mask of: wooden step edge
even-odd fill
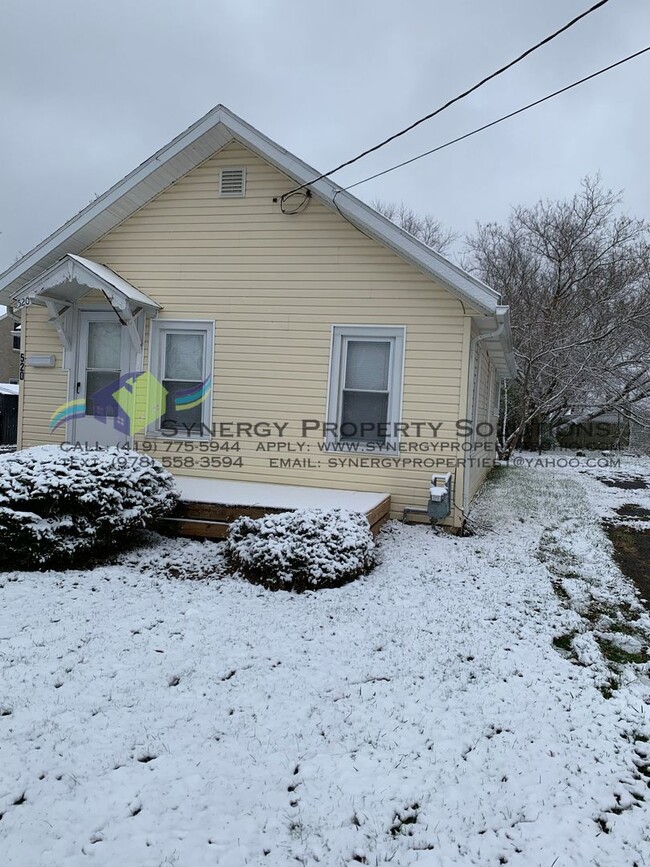
[[[196,520],[181,518],[168,517],[159,520],[156,527],[162,532],[177,536],[184,536],[200,538],[226,539],[230,524],[222,521]]]
[[[196,501],[179,501],[171,515],[174,519],[202,520],[231,522],[240,517],[249,517],[253,519],[259,519],[270,514],[277,514],[293,510],[255,506],[241,506],[229,504],[203,503]]]
[[[379,504],[365,513],[367,519],[372,528],[378,521],[383,521],[389,515],[391,506],[391,499],[390,495],[388,495],[382,499]]]

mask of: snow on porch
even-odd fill
[[[177,476],[176,480],[180,493],[180,500],[174,512],[159,522],[159,529],[175,535],[219,539],[226,538],[230,523],[242,516],[259,518],[269,513],[299,510],[340,508],[366,515],[372,532],[376,535],[390,513],[390,494],[364,491],[347,491],[334,489]]]
[[[380,493],[361,491],[348,491],[335,489],[224,480],[177,476],[175,479],[183,501],[227,505],[254,506],[264,508],[293,510],[319,508],[325,509],[340,508],[355,512],[368,513],[382,504],[390,495],[386,493]]]

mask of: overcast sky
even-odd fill
[[[327,170],[432,110],[587,8],[591,0],[240,0],[4,0],[0,38],[0,173],[0,270],[9,264],[220,101],[283,146],[321,170]],[[355,190],[364,199],[402,200],[419,211],[431,213],[459,232],[471,231],[476,221],[504,220],[513,204],[572,195],[584,175],[600,171],[606,186],[624,190],[626,210],[650,218],[648,85],[650,81],[650,54],[498,127]],[[645,0],[613,0],[508,73],[432,121],[333,178],[348,184],[480,125],[650,44],[650,4]]]

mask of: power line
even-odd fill
[[[558,90],[484,125],[436,147],[345,187],[342,191],[346,191],[391,172],[475,135],[500,123],[524,112],[572,89],[650,51],[649,46]]]
[[[610,0],[599,0],[595,4],[571,20],[562,27],[528,49],[516,58],[484,78],[473,86],[450,100],[435,110],[377,144],[349,160],[286,193],[282,198],[288,197],[309,185],[323,179],[356,162],[366,156],[376,151],[447,109],[454,104],[470,95],[488,82],[502,74],[520,62],[538,49],[547,44],[572,27],[584,18],[606,4]]]

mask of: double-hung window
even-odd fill
[[[398,425],[401,418],[402,385],[405,331],[405,327],[361,326],[334,326],[332,347],[328,404],[328,442],[351,443],[374,448],[396,449],[399,441]]]
[[[159,319],[152,322],[151,361],[151,372],[163,389],[162,415],[154,427],[158,431],[175,431],[184,436],[208,436],[211,425],[211,398],[214,334],[214,321],[176,321]]]

